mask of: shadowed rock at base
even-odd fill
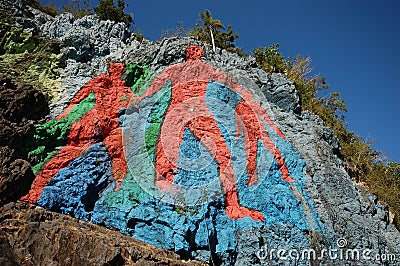
[[[196,261],[183,261],[177,254],[160,248],[156,248],[150,245],[104,227],[80,221],[72,217],[48,211],[42,208],[30,206],[21,202],[9,204],[0,209],[0,265],[122,265],[205,265]]]
[[[31,183],[35,177],[31,167],[31,161],[28,157],[28,153],[22,143],[34,130],[34,123],[44,116],[48,110],[47,100],[46,102],[44,95],[36,90],[31,86],[24,84],[14,84],[11,80],[0,75],[0,206],[9,202],[18,200],[29,188]]]

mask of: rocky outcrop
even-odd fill
[[[59,214],[37,207],[29,206],[23,203],[11,203],[0,209],[0,265],[7,265],[132,265],[202,265],[202,263],[194,261],[182,261],[178,255],[172,252],[157,248],[117,232],[104,227],[80,221],[69,216]]]
[[[27,0],[1,0],[3,6],[7,7],[8,11],[13,17],[17,26],[22,29],[32,34],[36,34],[40,33],[40,26],[45,23],[53,19],[52,17],[46,14],[27,5]]]
[[[62,112],[65,107],[80,88],[86,84],[91,78],[106,72],[108,68],[107,62],[120,62],[125,49],[136,47],[139,43],[130,32],[128,27],[123,23],[117,23],[110,21],[102,21],[96,16],[89,16],[75,20],[71,14],[65,13],[46,23],[41,26],[43,36],[56,40],[60,43],[62,55],[61,61],[66,65],[60,74],[61,78],[61,85],[64,89],[58,101],[51,104],[51,109],[54,110],[51,114],[53,117]]]
[[[124,23],[116,23],[112,21],[102,21],[96,16],[88,16],[75,20],[72,14],[68,13],[65,13],[58,16],[53,20],[46,23],[41,26],[42,34],[45,37],[52,39],[56,39],[60,41],[63,54],[66,58],[85,63],[96,57],[103,57],[112,53],[124,47],[128,42],[131,34],[127,27]]]
[[[34,130],[34,122],[38,122],[45,115],[48,110],[48,106],[43,94],[35,90],[31,86],[24,84],[15,84],[10,80],[0,75],[0,196],[0,205],[17,200],[27,192],[34,178],[27,152],[22,143]],[[18,189],[15,188],[18,183]]]

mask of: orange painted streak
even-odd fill
[[[162,125],[159,139],[155,155],[156,173],[156,183],[158,184],[169,185],[166,181],[161,183],[158,181],[165,180],[172,184],[174,180],[174,176],[177,165],[180,144],[182,143],[184,128],[191,120],[201,115],[212,116],[206,106],[204,100],[206,93],[206,88],[209,82],[194,82],[181,83],[172,88],[172,98]],[[166,189],[166,187],[160,187],[160,189]]]
[[[210,116],[199,116],[188,122],[188,126],[198,140],[210,151],[212,151],[214,157],[219,166],[219,175],[221,182],[223,193],[226,194],[230,189],[236,185],[236,181],[232,163],[230,151],[226,144],[226,142],[215,120],[210,112]]]
[[[238,195],[237,183],[234,172],[229,148],[228,148],[221,132],[215,120],[210,113],[211,117],[197,117],[188,124],[189,127],[196,137],[210,150],[215,148],[214,157],[219,166],[219,176],[223,192],[225,196],[225,210],[228,217],[234,220],[245,217],[250,217],[255,220],[260,221],[264,221],[264,217],[262,213],[242,206],[240,206]]]
[[[67,146],[58,152],[55,157],[52,158],[38,174],[32,184],[30,190],[27,195],[23,196],[21,200],[30,202],[31,203],[35,203],[40,197],[43,189],[46,185],[48,181],[54,177],[59,170],[66,167],[76,158],[80,156],[85,149],[89,147],[89,144],[79,147],[73,146]]]
[[[282,174],[282,180],[286,181],[287,182],[292,182],[296,180],[290,176],[289,172],[284,159],[280,152],[276,147],[274,143],[268,138],[270,137],[265,137],[261,139],[265,147],[270,151],[277,163],[279,169]],[[268,134],[265,129],[262,129],[263,135]]]
[[[157,92],[169,79],[175,85],[192,81],[201,81],[208,82],[211,80],[222,83],[229,87],[240,95],[251,107],[255,112],[259,114],[276,133],[284,140],[285,136],[280,130],[272,121],[264,109],[260,105],[256,103],[250,91],[239,85],[236,80],[226,74],[227,73],[220,72],[215,68],[199,60],[203,54],[203,50],[200,46],[198,50],[195,45],[191,45],[187,51],[187,61],[182,63],[175,64],[168,67],[159,75],[155,78],[150,86],[142,96],[137,96],[132,99],[132,104],[135,105],[143,99]]]
[[[256,221],[259,221],[264,222],[265,219],[263,214],[261,212],[241,206],[239,204],[238,193],[238,189],[236,184],[235,186],[231,188],[225,196],[225,206],[226,204],[225,210],[226,216],[234,220],[241,219],[239,218],[249,217]]]
[[[155,182],[160,190],[170,190],[176,171],[180,145],[182,142],[184,128],[188,127],[199,141],[205,146],[215,159],[219,166],[219,176],[223,192],[225,196],[226,213],[230,218],[235,219],[246,217],[250,217],[255,220],[264,221],[264,217],[260,212],[240,206],[238,195],[237,184],[231,159],[230,151],[215,119],[207,107],[205,100],[208,82],[201,81],[197,82],[194,81],[182,84],[179,84],[172,88],[172,99],[171,104],[167,111],[161,130],[160,137],[155,156],[156,173]]]
[[[247,102],[242,102],[237,105],[236,110],[237,115],[241,117],[244,125],[245,131],[245,148],[247,160],[246,161],[246,165],[249,177],[246,184],[251,185],[257,183],[257,160],[258,140],[261,140],[266,149],[272,154],[282,174],[282,180],[290,182],[295,180],[289,176],[289,172],[287,168],[286,164],[279,150],[270,138],[264,124],[257,115]]]
[[[125,153],[124,150],[124,146],[121,140],[123,139],[122,133],[122,129],[118,127],[111,132],[103,141],[109,153],[110,157],[112,161],[113,177],[116,182],[117,180],[115,190],[118,190],[121,186],[121,180],[125,177],[128,170]]]
[[[240,86],[240,85],[236,84],[233,86],[233,90],[237,91],[248,105],[250,106],[252,110],[263,118],[271,128],[273,128],[276,133],[283,139],[286,137],[284,135],[280,130],[272,121],[269,117],[265,110],[258,104],[254,101],[251,91],[244,89]]]
[[[67,116],[74,106],[80,102],[92,92],[95,92],[96,101],[94,107],[78,121],[72,125],[67,138],[67,145],[52,158],[39,173],[35,179],[28,194],[22,198],[32,203],[36,202],[40,197],[42,191],[48,181],[54,177],[59,170],[66,167],[75,159],[82,155],[82,152],[93,143],[103,140],[112,160],[113,172],[114,180],[119,181],[124,178],[127,172],[127,168],[126,161],[123,149],[122,136],[122,132],[118,122],[118,113],[121,108],[127,107],[129,101],[119,101],[125,97],[130,98],[133,94],[130,88],[119,78],[125,65],[118,63],[111,63],[109,69],[109,74],[103,74],[93,79],[89,82],[76,94],[63,114],[55,119],[60,119]]]
[[[252,185],[257,183],[257,163],[258,141],[260,138],[261,134],[257,116],[246,102],[240,102],[236,107],[236,114],[242,119],[240,119],[243,124],[244,141],[246,158],[246,167],[249,178],[248,177],[247,184]]]

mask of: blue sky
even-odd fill
[[[219,19],[226,25],[231,24],[234,31],[240,35],[235,44],[249,52],[260,46],[267,46],[276,42],[280,44],[280,51],[284,56],[293,58],[296,54],[312,57],[315,72],[326,76],[332,90],[340,92],[349,109],[346,115],[350,130],[375,143],[373,147],[387,156],[390,161],[400,162],[400,141],[397,135],[400,129],[400,61],[400,29],[400,1],[396,0],[301,0],[257,1],[253,0],[239,1],[206,0],[132,1],[125,0],[129,6],[126,11],[133,14],[135,23],[134,27],[140,28],[145,37],[152,40],[157,40],[163,30],[177,27],[179,22],[183,21],[185,26],[189,28],[194,26],[198,18],[198,14],[208,8],[214,17]],[[56,5],[61,6],[65,2],[57,0]],[[98,1],[91,1],[95,7]],[[43,0],[44,5],[50,1]]]

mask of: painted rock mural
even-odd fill
[[[189,45],[186,50],[186,62],[171,64],[160,73],[151,73],[148,67],[133,63],[126,65],[119,63],[110,63],[108,72],[92,79],[78,91],[62,114],[47,123],[36,126],[36,132],[28,142],[33,147],[31,153],[38,155],[41,159],[35,167],[36,177],[31,189],[22,199],[52,210],[72,215],[77,218],[118,229],[124,233],[152,244],[207,261],[211,256],[223,261],[224,254],[237,254],[237,247],[247,241],[239,231],[259,228],[279,226],[289,227],[292,235],[290,246],[309,247],[309,242],[304,235],[304,231],[319,232],[324,231],[305,188],[304,161],[269,116],[267,108],[261,106],[253,92],[237,83],[234,78],[202,61],[203,48],[196,45]],[[120,78],[125,71],[125,81]]]
[[[0,0],[0,13],[7,18],[0,62],[1,71],[17,81],[29,83],[44,95],[5,79],[3,109],[2,145],[3,168],[0,209],[0,265],[81,265],[166,264],[193,265],[193,258],[213,265],[395,265],[400,253],[400,236],[390,212],[377,198],[352,181],[340,156],[339,140],[319,117],[301,109],[299,97],[294,83],[283,74],[263,72],[251,56],[244,58],[218,48],[214,51],[208,46],[193,38],[167,38],[157,43],[136,37],[125,24],[101,20],[95,15],[76,19],[67,12],[52,18],[28,6],[25,0]],[[21,198],[38,206],[12,201]],[[170,250],[159,249],[149,244]]]
[[[137,38],[125,24],[101,20],[95,15],[75,19],[72,14],[66,13],[51,17],[28,6],[25,0],[0,0],[0,11],[7,32],[1,45],[0,71],[15,80],[3,79],[0,116],[2,120],[0,154],[3,159],[0,179],[0,265],[117,265],[146,264],[193,265],[194,259],[214,265],[396,265],[400,255],[400,235],[389,210],[373,195],[352,181],[341,158],[338,137],[315,114],[302,110],[294,82],[281,73],[267,73],[258,67],[253,57],[244,58],[218,48],[214,51],[207,45],[193,38],[167,38],[159,42]],[[34,87],[19,85],[16,81],[30,83]],[[20,197],[27,202],[13,202]]]

